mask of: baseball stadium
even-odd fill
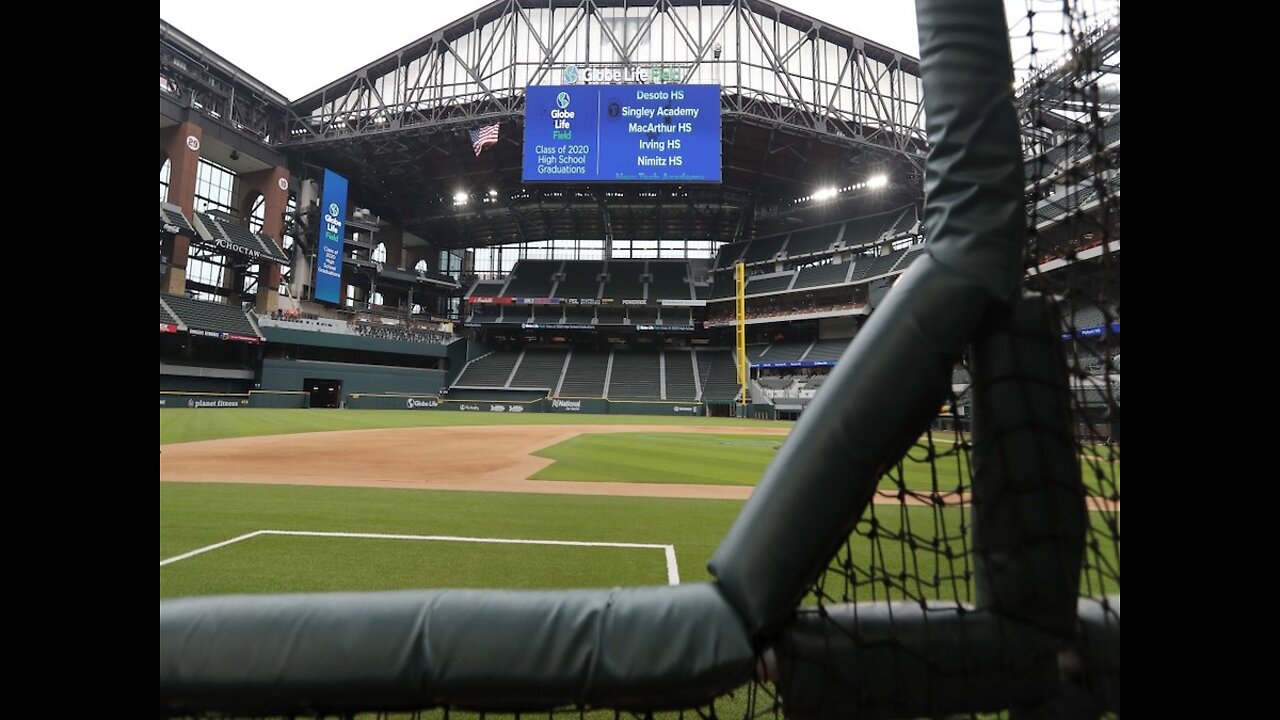
[[[495,0],[292,100],[237,65],[237,48],[202,44],[202,28],[160,20],[160,717],[936,718],[1119,717],[1120,710],[1120,18],[1118,0],[915,0],[919,58],[771,0]]]

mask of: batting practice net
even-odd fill
[[[1023,17],[1009,21],[1017,90],[1015,99],[1023,153],[1021,166],[1025,216],[1025,297],[1006,315],[1003,307],[989,315],[954,370],[941,414],[929,431],[883,474],[875,498],[816,585],[779,649],[787,716],[919,717],[1001,710],[1064,712],[1072,717],[1119,711],[1120,475],[1120,90],[1120,24],[1118,4],[1028,2]],[[932,21],[921,3],[922,46]],[[929,230],[946,220],[932,215]]]
[[[781,448],[708,565],[716,581],[671,587],[578,591],[437,591],[191,598],[161,602],[161,715],[352,715],[363,711],[396,717],[679,717],[896,718],[990,716],[1094,717],[1119,714],[1120,457],[1119,4],[1027,1],[1025,15],[1009,20],[996,0],[917,0],[929,152],[925,184],[927,248],[871,315]]]

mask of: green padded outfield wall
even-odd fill
[[[280,408],[301,409],[310,407],[310,394],[306,392],[266,391],[250,391],[249,396],[249,408]]]
[[[552,398],[547,401],[547,411],[554,413],[585,414],[606,414],[610,411],[608,401],[601,398]]]
[[[611,401],[600,398],[546,398],[536,391],[470,390],[458,390],[448,395],[405,393],[350,393],[347,406],[352,409],[425,410],[439,410],[469,412],[505,412],[509,413],[544,412],[567,414],[597,414],[695,417],[704,415],[703,403],[655,401]]]
[[[349,395],[347,407],[351,409],[396,410],[404,409],[417,410],[433,410],[440,409],[440,400],[436,395],[418,394],[375,394],[353,393]]]
[[[339,363],[297,361],[267,358],[263,361],[262,390],[303,390],[305,378],[314,378],[338,380],[342,383],[342,401],[346,401],[351,393],[407,393],[436,395],[444,385],[445,371],[438,370]]]
[[[159,390],[163,392],[222,393],[236,393],[241,394],[251,390],[253,382],[251,378],[228,378],[206,377],[161,374]]]
[[[445,387],[451,385],[457,378],[466,364],[468,357],[474,357],[482,354],[474,341],[463,340],[449,344],[447,351],[447,361]]]
[[[546,392],[542,390],[512,390],[490,389],[452,389],[442,395],[442,399],[453,401],[503,402],[508,403],[520,403],[536,401],[546,397]]]
[[[406,394],[370,394],[352,393],[346,406],[351,409],[406,410],[429,410],[471,412],[485,412],[518,414],[523,413],[544,412],[544,400],[538,399],[530,401],[490,400],[462,400],[442,398],[434,395]]]
[[[646,415],[695,417],[704,415],[701,403],[693,402],[645,401],[630,401],[608,400],[608,413],[612,415]]]
[[[206,408],[223,409],[246,408],[250,406],[249,396],[245,394],[217,393],[174,393],[160,392],[160,408]]]
[[[443,399],[440,403],[439,410],[447,410],[465,412],[503,413],[514,414],[535,412],[539,413],[544,412],[544,400],[539,400],[516,402],[496,400],[492,401]]]

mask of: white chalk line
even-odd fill
[[[540,540],[509,538],[480,538],[455,536],[309,531],[257,530],[159,561],[160,568],[183,560],[259,536],[280,536],[425,541],[556,546],[621,548],[628,549],[659,549],[664,551],[669,585],[678,585],[680,581],[674,546],[669,544],[630,543],[562,540]]]

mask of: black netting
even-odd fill
[[[970,602],[973,574],[968,538],[967,496],[971,484],[970,443],[959,397],[930,431],[909,451],[906,458],[886,472],[868,513],[857,523],[854,532],[814,587],[810,601],[817,605],[832,603],[950,600]]]
[[[798,619],[820,628],[832,640],[819,648],[785,640],[777,647],[784,667],[803,679],[810,667],[824,667],[826,683],[789,679],[806,698],[787,697],[789,710],[830,717],[851,685],[869,685],[852,693],[866,717],[955,715],[970,694],[967,711],[1006,711],[1039,706],[1070,707],[1093,715],[1107,707],[1109,692],[1118,701],[1119,668],[1107,653],[1111,626],[1118,649],[1120,574],[1120,200],[1119,3],[1027,1],[1023,16],[1010,18],[1010,34],[1018,89],[1017,102],[1023,128],[1028,229],[1026,290],[1046,297],[1058,324],[1052,331],[1067,368],[1071,431],[1082,484],[1053,481],[1034,491],[1006,484],[984,499],[993,506],[1033,502],[1084,503],[1082,562],[1073,561],[1080,535],[1060,513],[1044,528],[1034,510],[999,520],[1024,525],[1010,530],[1029,554],[1051,540],[1079,571],[1079,612],[1096,623],[1075,622],[1067,641],[1045,642],[1040,649],[983,659],[971,646],[993,642],[980,625],[1000,591],[979,589],[980,563],[1002,573],[1012,565],[1007,555],[974,545],[974,372],[969,355],[957,365],[939,417],[901,462],[885,471],[874,501],[804,601]],[[1051,431],[1036,421],[1039,401],[1029,398],[1031,422],[993,429],[983,440],[1005,452],[1010,443],[1041,442]],[[1013,618],[1017,609],[990,613],[997,645],[1043,620],[1033,613],[1028,624]],[[874,689],[875,670],[850,663],[919,663],[923,674],[889,673],[886,681],[904,686],[886,691]],[[1033,367],[1015,363],[1015,381],[1036,384]],[[949,673],[969,677],[952,687],[938,677]],[[1032,607],[1045,601],[1043,595],[1016,601]],[[841,639],[860,652],[841,654]],[[1039,663],[1047,669],[1039,675],[1024,670]],[[951,655],[973,651],[975,657],[958,661]],[[1033,690],[1043,680],[1044,698]],[[931,683],[910,684],[927,675]]]
[[[1027,287],[1055,300],[1069,373],[1078,454],[1091,510],[1080,593],[1093,598],[1120,593],[1120,244],[1120,20],[1118,3],[1071,2],[1064,9],[1061,3],[1028,3],[1026,17],[1011,28],[1015,66],[1023,80],[1019,98],[1027,161],[1028,255]]]

